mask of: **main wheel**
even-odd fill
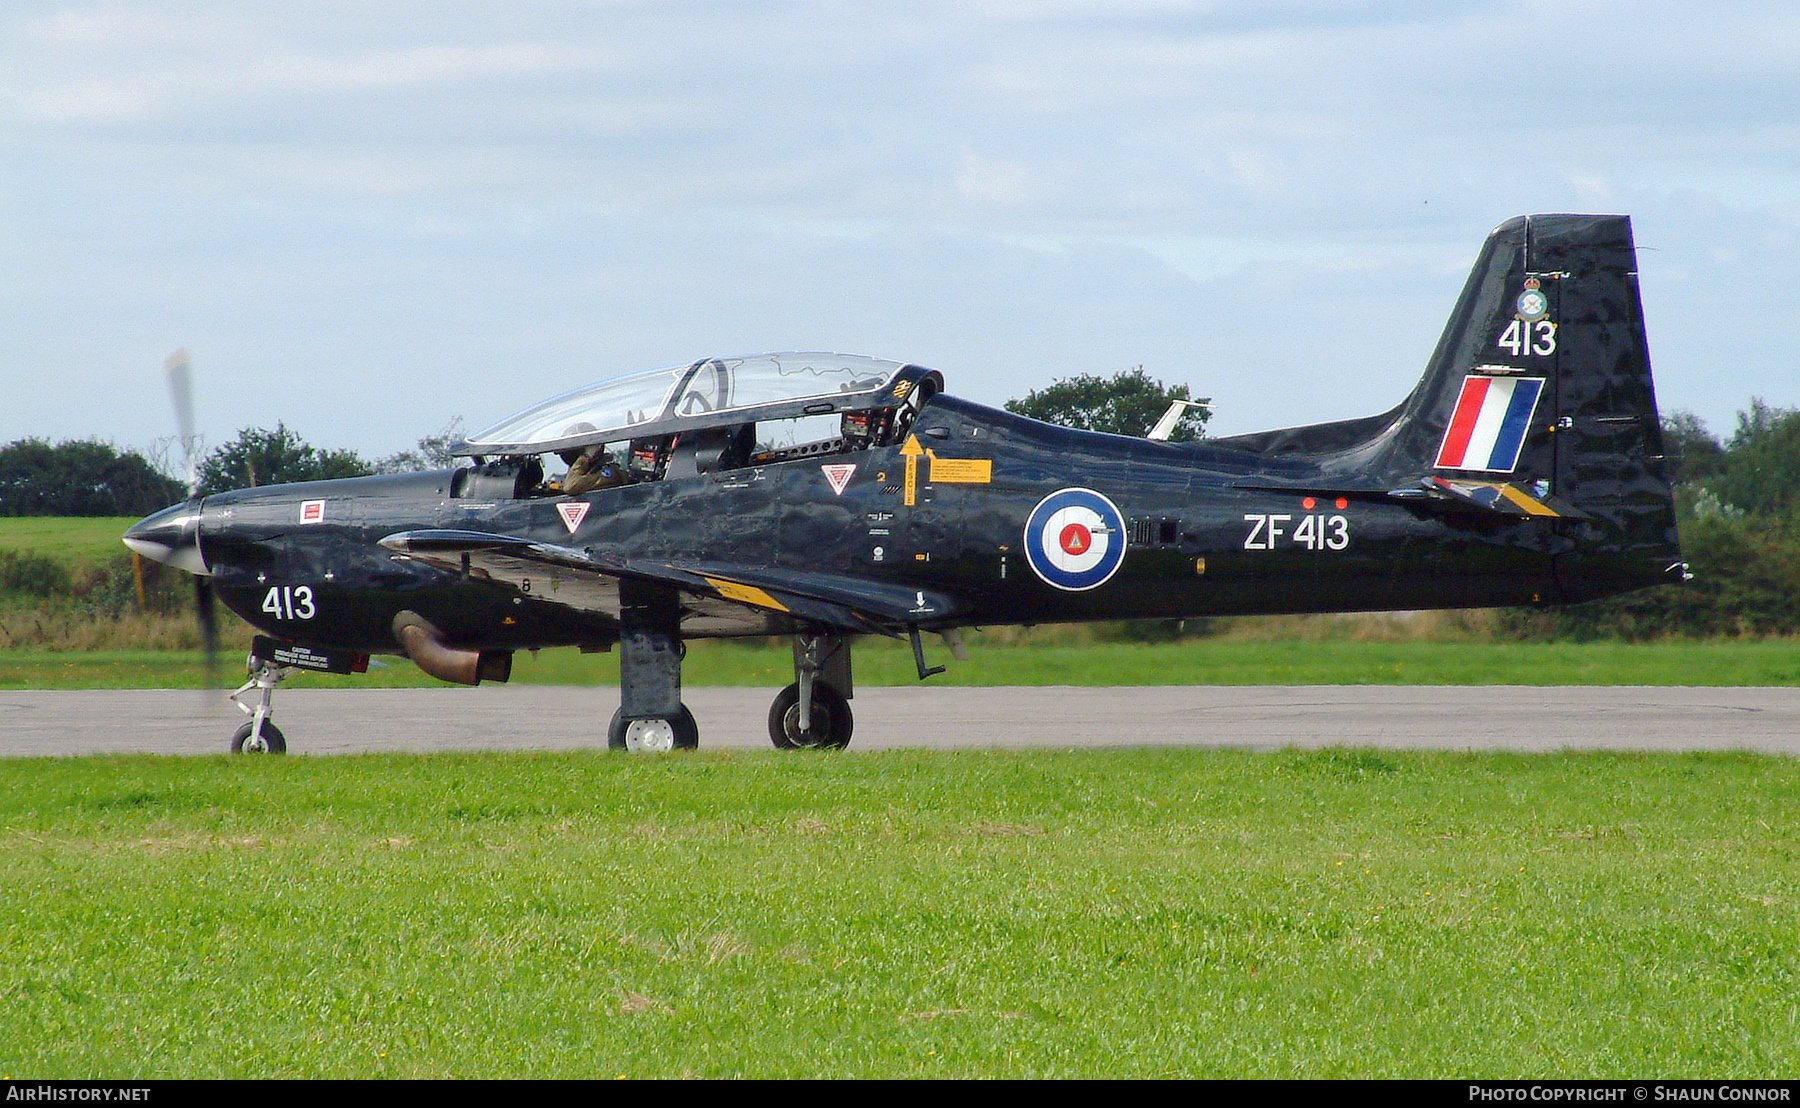
[[[698,731],[697,724],[689,709],[683,704],[678,715],[671,718],[654,718],[628,721],[623,717],[622,708],[615,711],[607,731],[609,748],[652,753],[665,753],[673,750],[698,748]]]
[[[853,728],[853,717],[846,699],[832,686],[822,681],[814,681],[810,728],[803,732],[799,726],[799,692],[797,684],[791,684],[779,693],[772,704],[769,716],[769,732],[774,746],[779,749],[841,749],[849,743]]]
[[[231,740],[230,749],[232,753],[261,753],[282,754],[286,752],[285,740],[281,731],[270,721],[265,719],[262,725],[260,742],[251,740],[252,722],[246,722],[235,732]]]

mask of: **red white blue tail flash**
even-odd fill
[[[1126,546],[1124,519],[1115,505],[1102,494],[1084,488],[1067,488],[1048,495],[1032,511],[1025,526],[1024,545],[1028,563],[1037,575],[1048,584],[1067,591],[1085,591],[1106,583],[1122,564]]]
[[[1502,378],[1466,375],[1457,405],[1444,437],[1435,465],[1440,468],[1508,473],[1514,470],[1544,382],[1542,378]]]

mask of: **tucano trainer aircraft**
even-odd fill
[[[514,650],[562,646],[621,653],[621,705],[608,730],[609,746],[654,751],[695,747],[698,728],[680,699],[683,641],[700,637],[792,635],[795,681],[774,698],[768,728],[777,748],[842,747],[851,739],[852,637],[873,634],[910,638],[920,678],[929,676],[919,637],[966,626],[1248,614],[1566,604],[1684,578],[1647,348],[1630,220],[1619,216],[1545,215],[1512,219],[1490,235],[1418,387],[1391,411],[1365,418],[1187,443],[1073,431],[951,397],[933,369],[859,356],[802,352],[707,360],[610,379],[533,406],[455,445],[472,464],[445,471],[272,486],[198,497],[145,519],[124,536],[132,550],[194,573],[209,638],[212,593],[259,630],[244,692],[262,692],[232,749],[282,751],[285,740],[268,718],[276,682],[299,669],[361,670],[372,653],[403,653],[433,676],[463,684],[507,680]],[[545,460],[569,462],[560,480],[546,480]]]

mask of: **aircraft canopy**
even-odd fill
[[[686,365],[632,373],[569,391],[521,411],[453,446],[454,453],[464,455],[539,453],[736,423],[893,405],[908,392],[896,379],[937,375],[920,367],[859,355],[813,352],[791,352],[703,360]]]

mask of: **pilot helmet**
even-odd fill
[[[585,421],[579,421],[564,428],[560,437],[566,438],[595,431],[595,427],[592,423]],[[565,464],[573,465],[588,448],[583,446],[576,446],[557,451],[558,455]]]

